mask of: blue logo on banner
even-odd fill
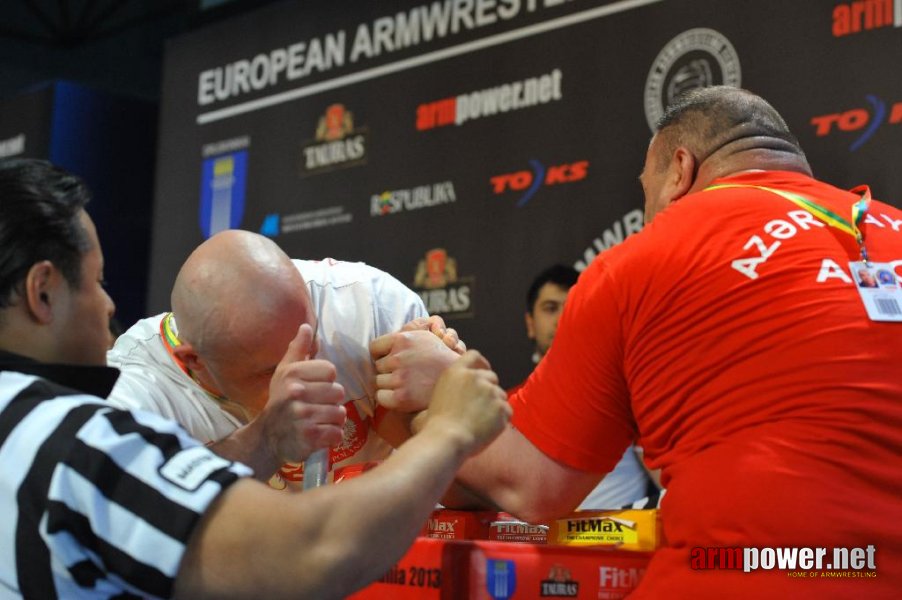
[[[260,229],[260,234],[270,237],[276,237],[280,232],[280,217],[278,213],[275,213],[266,215]]]
[[[488,559],[486,562],[486,584],[488,592],[494,600],[506,600],[512,597],[516,588],[516,582],[515,563],[511,560],[498,560]]]
[[[862,134],[851,144],[850,149],[853,152],[857,150],[874,135],[877,129],[881,126],[886,115],[886,105],[884,101],[876,96],[869,94],[866,97],[866,99],[873,109],[873,114],[870,123]]]
[[[203,162],[199,216],[200,226],[205,238],[208,238],[220,231],[240,227],[244,212],[248,152],[244,150],[207,159]]]

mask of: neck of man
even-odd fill
[[[706,159],[700,164],[696,178],[689,193],[700,191],[710,185],[714,180],[747,172],[762,171],[783,171],[796,172],[809,176],[813,176],[809,165],[804,156],[795,151],[780,145],[773,147],[765,147],[757,146],[732,148],[728,145]],[[787,144],[780,139],[781,144]]]

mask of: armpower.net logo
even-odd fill
[[[839,3],[833,8],[832,17],[832,35],[837,38],[888,27],[902,28],[902,0],[858,0],[858,1]]]
[[[827,547],[767,547],[761,548],[739,547],[695,547],[690,550],[690,567],[695,570],[741,570],[746,573],[762,570],[769,571],[786,571],[788,577],[803,578],[877,578],[876,556],[876,547],[868,544],[865,548]]]

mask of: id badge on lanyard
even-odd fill
[[[890,263],[855,261],[849,263],[850,270],[870,320],[877,321],[902,322],[902,289],[895,271],[895,265]]]
[[[865,243],[865,235],[859,226],[863,221],[870,207],[871,197],[870,189],[865,184],[849,191],[860,195],[859,199],[854,202],[851,208],[851,219],[847,220],[843,217],[803,196],[783,190],[754,185],[732,184],[712,185],[708,189],[736,187],[751,187],[774,193],[795,204],[827,225],[852,236],[858,243],[861,261],[850,261],[850,270],[869,318],[874,321],[902,322],[902,286],[895,270],[896,263],[878,263],[870,261]]]

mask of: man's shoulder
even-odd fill
[[[107,354],[108,363],[117,366],[125,365],[135,361],[141,363],[146,362],[149,356],[156,356],[160,349],[165,355],[165,349],[162,344],[162,338],[160,328],[161,321],[167,313],[157,315],[140,320],[133,325],[119,336]]]
[[[312,286],[340,288],[350,286],[365,286],[370,289],[381,292],[385,288],[409,289],[395,277],[387,272],[363,262],[353,262],[327,258],[316,261],[310,260],[292,259],[298,269],[308,286]]]

